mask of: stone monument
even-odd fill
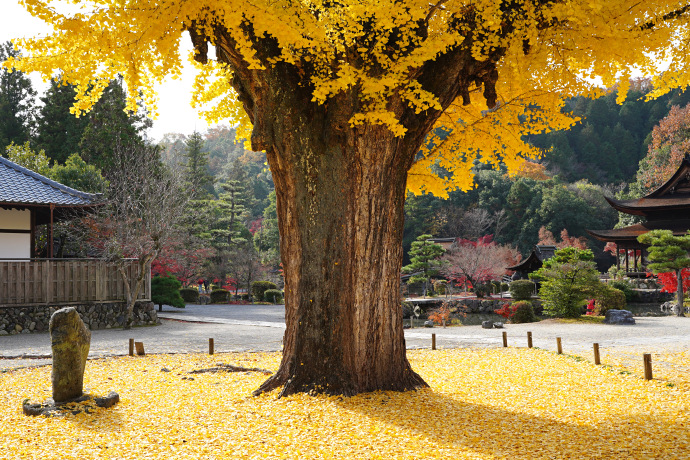
[[[91,333],[81,319],[75,308],[67,307],[56,311],[51,317],[49,327],[52,345],[52,393],[55,403],[66,402],[80,397],[83,393],[83,383],[86,361],[89,353]]]
[[[99,407],[108,408],[119,402],[119,395],[112,391],[103,397],[95,397],[83,394],[83,385],[85,368],[90,346],[91,333],[73,306],[54,311],[49,323],[49,328],[51,336],[53,361],[52,368],[52,398],[43,403],[34,403],[28,400],[23,400],[23,412],[27,415],[61,416],[68,412],[76,414],[83,411],[89,413],[89,406],[79,407],[69,407],[68,402],[79,403],[87,402],[92,400]]]

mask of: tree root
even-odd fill
[[[192,374],[208,373],[227,372],[258,372],[262,373],[266,375],[270,375],[273,373],[269,370],[258,368],[247,368],[239,366],[235,366],[228,364],[219,364],[217,367],[202,369],[193,370],[187,373]]]
[[[379,388],[356,388],[354,384],[345,382],[336,376],[329,378],[327,382],[320,383],[316,382],[312,379],[301,378],[295,375],[289,376],[284,373],[279,372],[273,375],[269,378],[257,389],[252,393],[255,397],[282,387],[277,397],[280,398],[298,393],[337,395],[349,397],[362,393],[374,391],[397,391],[401,392],[405,391],[418,390],[429,386],[416,372],[409,370],[404,378],[386,385],[383,385]]]

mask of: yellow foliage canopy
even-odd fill
[[[516,170],[526,158],[535,158],[541,153],[523,141],[522,135],[567,127],[574,121],[560,113],[563,98],[575,94],[597,95],[596,79],[609,87],[620,79],[619,100],[625,98],[626,83],[633,70],[653,77],[658,93],[688,84],[688,5],[680,0],[580,0],[545,2],[537,0],[496,1],[492,0],[343,0],[336,2],[317,0],[88,0],[21,0],[29,12],[54,26],[53,35],[15,42],[27,56],[5,64],[23,71],[40,71],[46,79],[60,68],[64,81],[77,85],[76,115],[90,108],[114,76],[122,75],[129,91],[129,108],[133,110],[139,93],[150,108],[155,108],[154,83],[181,72],[180,39],[189,30],[197,46],[216,45],[216,61],[197,54],[201,67],[193,103],[206,106],[206,116],[213,121],[230,118],[241,123],[240,133],[250,139],[251,122],[233,90],[232,76],[240,70],[255,74],[283,62],[297,69],[314,102],[321,104],[344,94],[358,102],[349,124],[354,129],[363,124],[382,124],[401,137],[408,131],[390,102],[401,99],[409,111],[440,114],[425,148],[410,171],[408,186],[414,193],[429,192],[443,196],[452,188],[472,188],[471,168],[475,159]],[[443,102],[427,88],[425,70],[430,62],[440,62],[462,48],[473,60],[447,82],[460,88],[456,100]],[[669,70],[658,76],[661,61],[671,62]],[[491,64],[479,73],[471,73],[486,62]],[[265,52],[267,42],[272,52]]]

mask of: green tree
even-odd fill
[[[593,254],[590,249],[584,250],[568,247],[556,251],[554,257],[548,259],[540,269],[529,276],[541,282],[539,293],[543,303],[544,313],[550,316],[575,318],[580,316],[586,299],[596,294],[600,285]]]
[[[88,164],[76,153],[72,153],[66,160],[64,165],[54,164],[50,172],[50,177],[54,180],[60,183],[84,192],[93,193],[103,193],[107,187],[107,182],[103,177],[100,170],[93,165]]]
[[[648,268],[656,274],[666,272],[675,272],[677,280],[677,316],[684,316],[683,297],[683,288],[682,269],[690,267],[690,257],[688,253],[690,250],[690,234],[681,236],[674,236],[671,230],[654,230],[638,236],[638,241],[649,246],[648,251],[649,253],[648,258],[652,263],[648,264]]]
[[[28,141],[21,145],[16,145],[12,143],[5,148],[4,157],[17,164],[47,177],[51,175],[50,161],[49,159],[43,150],[37,150],[32,149]]]
[[[402,268],[402,272],[411,274],[408,283],[423,283],[423,295],[426,296],[428,288],[428,284],[431,277],[439,273],[439,264],[437,260],[445,251],[441,245],[428,241],[433,236],[428,234],[418,236],[412,244],[409,252],[410,258],[410,263]]]
[[[204,148],[204,140],[200,132],[194,131],[195,132],[186,139],[184,156],[186,159],[184,166],[184,176],[191,189],[190,191],[192,199],[198,200],[213,194],[213,186],[214,178],[210,173],[208,167],[208,152]]]
[[[36,147],[45,151],[50,159],[59,164],[64,164],[69,156],[80,151],[79,145],[85,129],[89,121],[88,117],[77,117],[69,112],[74,102],[75,88],[71,85],[63,83],[59,77],[51,80],[50,86],[41,100],[43,105],[38,112],[36,130]]]
[[[185,303],[179,291],[183,284],[170,274],[169,276],[156,276],[151,281],[151,301],[159,306],[159,311],[162,311],[162,307],[164,304],[179,308],[185,308]]]
[[[29,78],[21,71],[10,71],[3,67],[0,71],[0,149],[4,149],[9,143],[22,144],[29,141],[31,136],[31,130],[34,118],[34,100],[36,93]],[[17,57],[21,55],[9,41],[0,45],[0,62],[10,57]]]
[[[280,265],[280,239],[277,216],[275,191],[271,191],[268,198],[270,204],[264,209],[263,216],[259,227],[254,234],[253,240],[256,249],[260,256],[262,263],[275,266]]]
[[[145,112],[129,113],[125,111],[126,105],[126,95],[120,80],[114,80],[109,84],[101,98],[88,115],[88,123],[83,132],[79,145],[81,156],[87,163],[95,166],[102,170],[107,176],[111,168],[118,168],[116,156],[117,145],[130,146],[127,148],[141,148],[146,147],[145,130],[151,126],[151,120],[147,118]]]

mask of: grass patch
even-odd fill
[[[555,318],[557,322],[562,323],[570,324],[574,323],[597,324],[603,324],[605,317],[603,316],[599,316],[583,315],[577,318]]]

